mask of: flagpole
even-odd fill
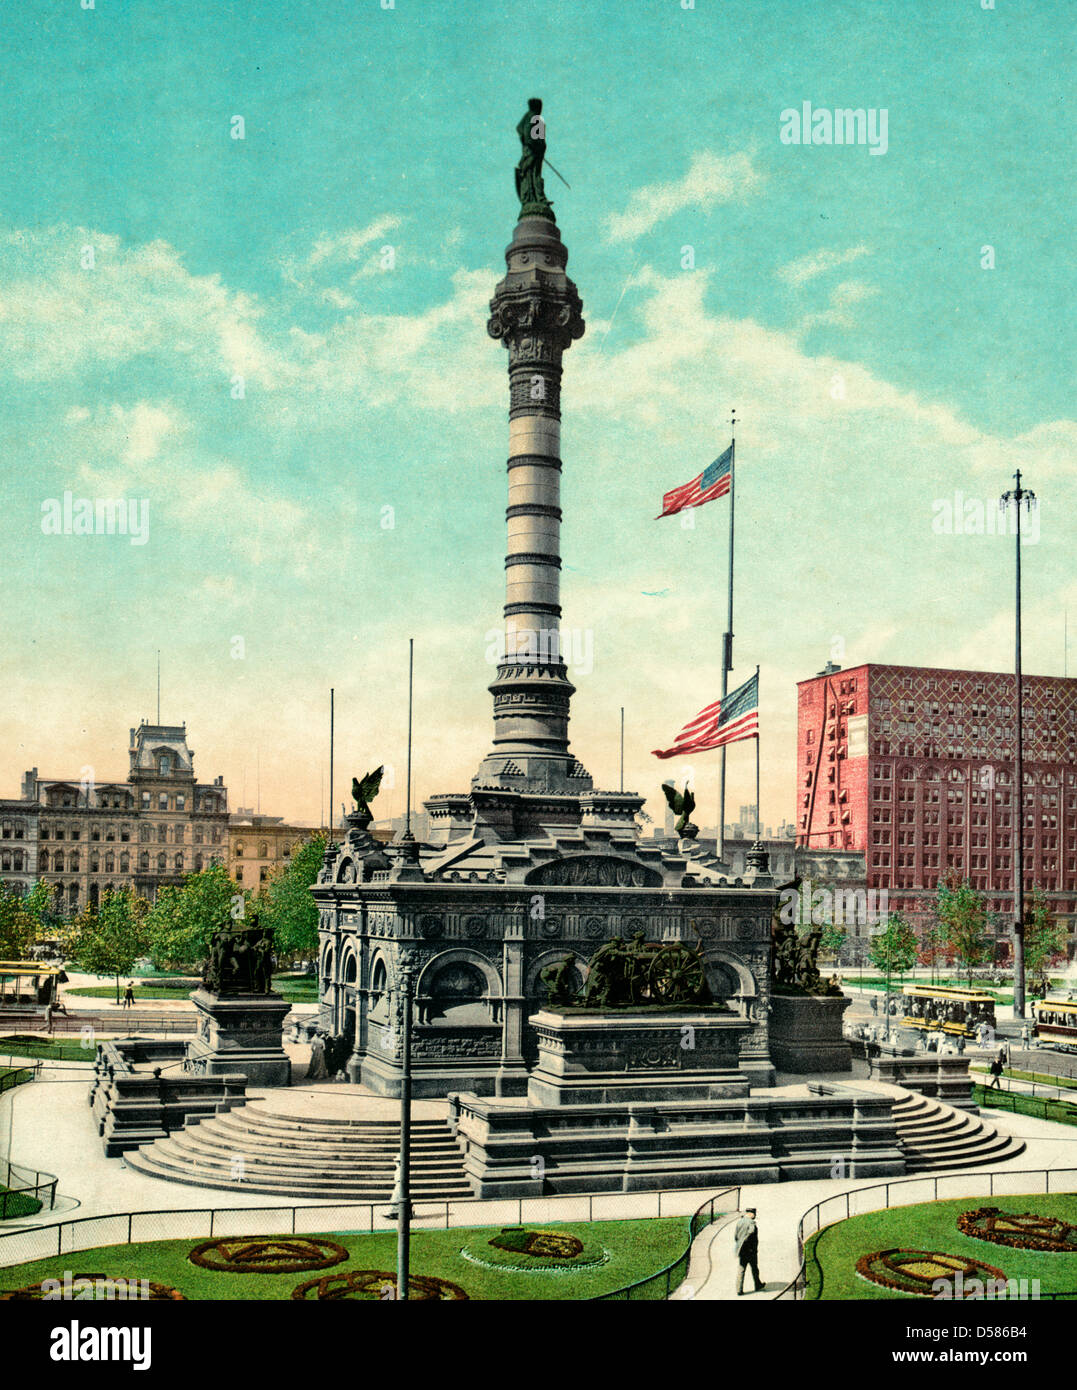
[[[761,817],[760,794],[760,735],[758,727],[759,687],[758,683],[759,671],[758,664],[756,670],[756,709],[757,713],[756,748],[755,788],[756,806],[756,839],[757,843],[761,841]]]
[[[620,784],[619,789],[623,794],[624,788],[624,707],[620,707]]]
[[[735,462],[735,428],[736,418],[734,409],[731,420],[728,569],[728,592],[727,629],[724,636],[721,681],[721,696],[723,703],[728,692],[728,676],[732,668],[734,546]],[[724,860],[724,837],[726,794],[726,746],[721,747],[719,819],[716,848],[718,860]]]

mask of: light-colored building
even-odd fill
[[[14,886],[23,895],[36,883],[39,821],[39,806],[34,802],[0,799],[0,879]]]
[[[143,723],[130,731],[128,779],[100,782],[91,767],[84,767],[77,778],[47,778],[34,768],[24,773],[21,802],[6,802],[11,819],[38,817],[36,866],[30,881],[40,878],[51,884],[57,908],[69,913],[97,903],[104,891],[130,885],[153,902],[161,885],[180,885],[186,875],[224,861],[228,848],[227,790],[220,775],[210,784],[196,782],[193,751],[188,747],[185,727]]]

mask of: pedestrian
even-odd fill
[[[991,1064],[989,1069],[991,1074],[992,1079],[988,1087],[1001,1090],[1001,1084],[1000,1080],[1003,1070],[1003,1066],[1000,1054]]]
[[[734,1230],[734,1247],[738,1262],[737,1294],[742,1295],[746,1268],[751,1268],[756,1293],[766,1287],[760,1279],[758,1268],[758,1228],[756,1222],[757,1209],[749,1208],[739,1220]]]
[[[133,981],[129,981],[124,991],[122,1008],[126,1009],[132,1007],[135,1001]]]
[[[876,1017],[878,1013],[878,1000],[876,995],[872,994],[870,1001],[871,1014]]]

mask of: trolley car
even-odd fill
[[[1040,1043],[1066,1051],[1077,1051],[1077,1001],[1058,999],[1049,997],[1033,1003],[1034,1028],[1032,1033]]]
[[[0,1010],[7,1008],[43,1007],[55,1001],[58,984],[66,981],[67,977],[61,966],[22,962],[0,962]]]
[[[901,1021],[904,1026],[928,1032],[940,1032],[955,1036],[974,1038],[981,1026],[995,1027],[995,1000],[993,995],[973,988],[911,984],[903,988],[904,1015]]]

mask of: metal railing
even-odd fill
[[[698,1234],[715,1220],[716,1215],[725,1214],[715,1210],[715,1203],[735,1193],[732,1209],[739,1210],[740,1185],[724,1189],[710,1197],[696,1209],[689,1218],[688,1237],[686,1247],[677,1258],[663,1269],[612,1292],[595,1296],[590,1301],[665,1300],[683,1282],[689,1266],[693,1244]]]
[[[34,1080],[40,1071],[41,1065],[39,1060],[25,1065],[21,1063],[13,1065],[8,1069],[0,1070],[0,1095],[17,1086]]]
[[[58,1179],[55,1175],[38,1170],[25,1169],[20,1165],[8,1163],[6,1177],[0,1176],[0,1221],[26,1214],[25,1203],[27,1198],[37,1201],[41,1207],[53,1208],[55,1202]]]
[[[775,1299],[805,1299],[807,1287],[805,1246],[808,1240],[835,1222],[876,1211],[940,1200],[940,1184],[946,1184],[948,1196],[954,1198],[1005,1195],[1024,1195],[1041,1189],[1045,1195],[1073,1191],[1077,1176],[1077,1168],[1064,1169],[1003,1170],[984,1172],[967,1172],[896,1179],[835,1194],[818,1202],[801,1216],[797,1229],[798,1269],[793,1279],[776,1295]],[[823,1272],[813,1245],[812,1256],[818,1279],[816,1299],[822,1296]],[[1066,1299],[1075,1295],[1068,1293],[1040,1294],[1041,1299]],[[899,1188],[901,1200],[891,1200],[891,1192]],[[883,1201],[872,1201],[872,1195],[882,1191]],[[1041,1185],[1037,1189],[1030,1186],[1033,1181]],[[986,1191],[975,1190],[986,1186]]]
[[[0,1267],[55,1257],[101,1246],[130,1244],[172,1238],[208,1239],[237,1236],[314,1234],[336,1231],[368,1233],[395,1232],[398,1227],[387,1199],[375,1202],[152,1210],[83,1217],[52,1223],[26,1224],[0,1231]],[[539,1198],[463,1199],[414,1203],[413,1229],[447,1229],[466,1226],[485,1227],[568,1221],[586,1222],[688,1216],[694,1220],[723,1193],[710,1196],[698,1207],[703,1191],[631,1194],[631,1209],[625,1210],[626,1195],[618,1193]]]

